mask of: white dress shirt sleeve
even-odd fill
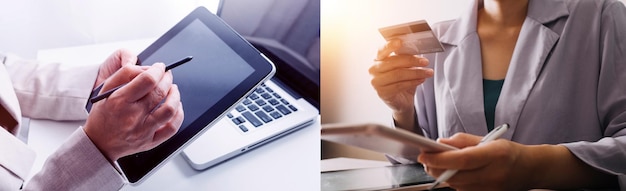
[[[13,102],[19,102],[19,106],[12,109],[21,110],[23,115],[28,117],[58,120],[79,120],[87,118],[87,113],[84,108],[94,84],[99,65],[75,66],[65,66],[57,63],[41,64],[35,61],[23,60],[15,56],[9,55],[3,61],[10,77],[11,84],[0,88],[12,88],[16,91],[11,97],[17,96],[17,99],[9,99]],[[41,171],[28,181],[23,190],[119,190],[126,182],[116,168],[106,158],[93,143],[85,133],[82,128],[78,128],[46,161]],[[0,127],[0,190],[20,190],[34,162],[35,153],[10,133]],[[9,81],[6,77],[3,81]],[[1,74],[6,75],[6,71]]]
[[[98,73],[99,65],[68,66],[58,63],[47,63],[43,64],[33,60],[24,60],[14,55],[8,54],[4,63],[10,76],[21,110],[23,116],[38,119],[67,120],[84,120],[87,116],[85,106],[89,97]]]

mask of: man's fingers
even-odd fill
[[[127,83],[133,79],[138,75],[144,71],[144,70],[139,67],[130,65],[122,67],[120,70],[117,71],[105,81],[103,86],[99,93],[105,92],[120,85]]]
[[[177,85],[173,84],[170,88],[167,95],[165,101],[156,108],[155,108],[146,121],[146,125],[151,126],[156,126],[158,127],[163,125],[169,121],[177,113],[179,108],[182,107],[180,100],[180,93]]]
[[[149,93],[143,98],[141,99],[146,105],[146,109],[151,111],[154,112],[151,110],[157,109],[163,100],[167,98],[169,93],[172,87],[173,77],[171,72],[165,72],[161,79],[158,83],[154,90]]]
[[[132,80],[125,86],[116,91],[113,95],[117,94],[122,95],[127,98],[126,102],[135,102],[144,97],[149,93],[151,93],[155,88],[160,83],[162,78],[165,73],[165,65],[162,63],[156,63],[146,70],[137,76]]]
[[[401,40],[397,39],[392,40],[388,41],[386,45],[378,50],[377,56],[376,60],[383,60],[388,57],[391,53],[399,49],[402,45],[402,44]]]
[[[153,139],[153,143],[159,143],[164,141],[168,139],[176,133],[181,125],[184,119],[184,113],[182,104],[180,101],[180,93],[178,89],[178,85],[173,84],[170,90],[167,98],[161,107],[155,111],[152,115],[155,120],[162,119],[165,120],[159,121],[160,127],[154,133]],[[166,106],[168,108],[162,108]]]
[[[175,114],[173,118],[169,121],[166,124],[155,131],[153,139],[153,143],[160,143],[172,137],[178,130],[182,123],[184,118],[184,114],[183,110],[182,103],[178,110]]]

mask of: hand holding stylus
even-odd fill
[[[110,76],[103,85],[103,90],[109,90],[121,84],[127,84],[120,88],[101,104],[94,104],[81,131],[88,137],[88,141],[92,142],[108,161],[112,163],[121,157],[135,153],[148,150],[155,147],[171,137],[177,132],[184,118],[183,106],[180,100],[180,93],[176,84],[173,84],[173,77],[171,72],[165,72],[166,66],[160,62],[148,67],[143,67],[135,65],[125,65]]]
[[[508,124],[504,124],[496,128],[482,138],[477,146],[479,146],[485,144],[498,138],[507,131],[509,127]],[[430,188],[429,190],[432,190],[437,187],[441,183],[446,181],[456,174],[459,171],[455,169],[449,169],[439,176]]]
[[[122,84],[107,91],[103,93],[91,98],[90,101],[91,103],[95,103],[110,96],[113,93],[122,87],[123,87],[127,84]],[[165,71],[168,71],[189,61],[193,59],[193,57],[191,56],[187,56],[181,60],[176,62],[169,65],[165,68]]]

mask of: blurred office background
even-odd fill
[[[386,43],[378,32],[377,28],[423,19],[427,20],[432,25],[438,22],[453,19],[457,17],[471,6],[472,0],[373,0],[369,1],[355,0],[321,0],[321,26],[322,36],[321,61],[322,65],[321,106],[322,123],[370,123],[391,124],[391,112],[379,98],[370,84],[371,77],[368,72],[368,68],[372,65],[378,49]],[[364,151],[349,149],[322,141],[322,158],[344,156],[385,159],[378,155]]]
[[[322,123],[334,123],[338,122],[347,123],[372,122],[386,124],[390,122],[390,112],[387,108],[378,98],[370,83],[371,78],[367,69],[373,64],[378,48],[384,45],[385,41],[378,31],[378,28],[402,23],[424,19],[431,25],[438,22],[455,18],[465,11],[472,1],[468,0],[396,0],[386,1],[380,0],[372,1],[350,0],[322,0],[321,28],[322,32]]]
[[[321,79],[321,98],[322,102],[321,109],[322,123],[377,123],[386,125],[391,123],[391,112],[379,98],[370,84],[371,77],[368,72],[369,67],[373,64],[378,48],[384,45],[385,41],[379,33],[377,28],[424,19],[431,25],[441,21],[453,19],[459,16],[474,1],[466,0],[384,0],[369,1],[355,0],[321,0],[321,27],[322,35],[321,62],[322,66]],[[384,156],[377,153],[324,141],[322,141],[322,158],[346,157],[368,159],[385,160]]]

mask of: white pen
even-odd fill
[[[498,138],[508,130],[509,126],[508,124],[504,124],[499,126],[483,137],[479,143],[478,146],[489,142],[494,140]],[[450,169],[444,172],[441,176],[439,176],[429,190],[431,191],[436,187],[443,182],[447,181],[450,178],[457,173],[458,170],[454,170]]]

